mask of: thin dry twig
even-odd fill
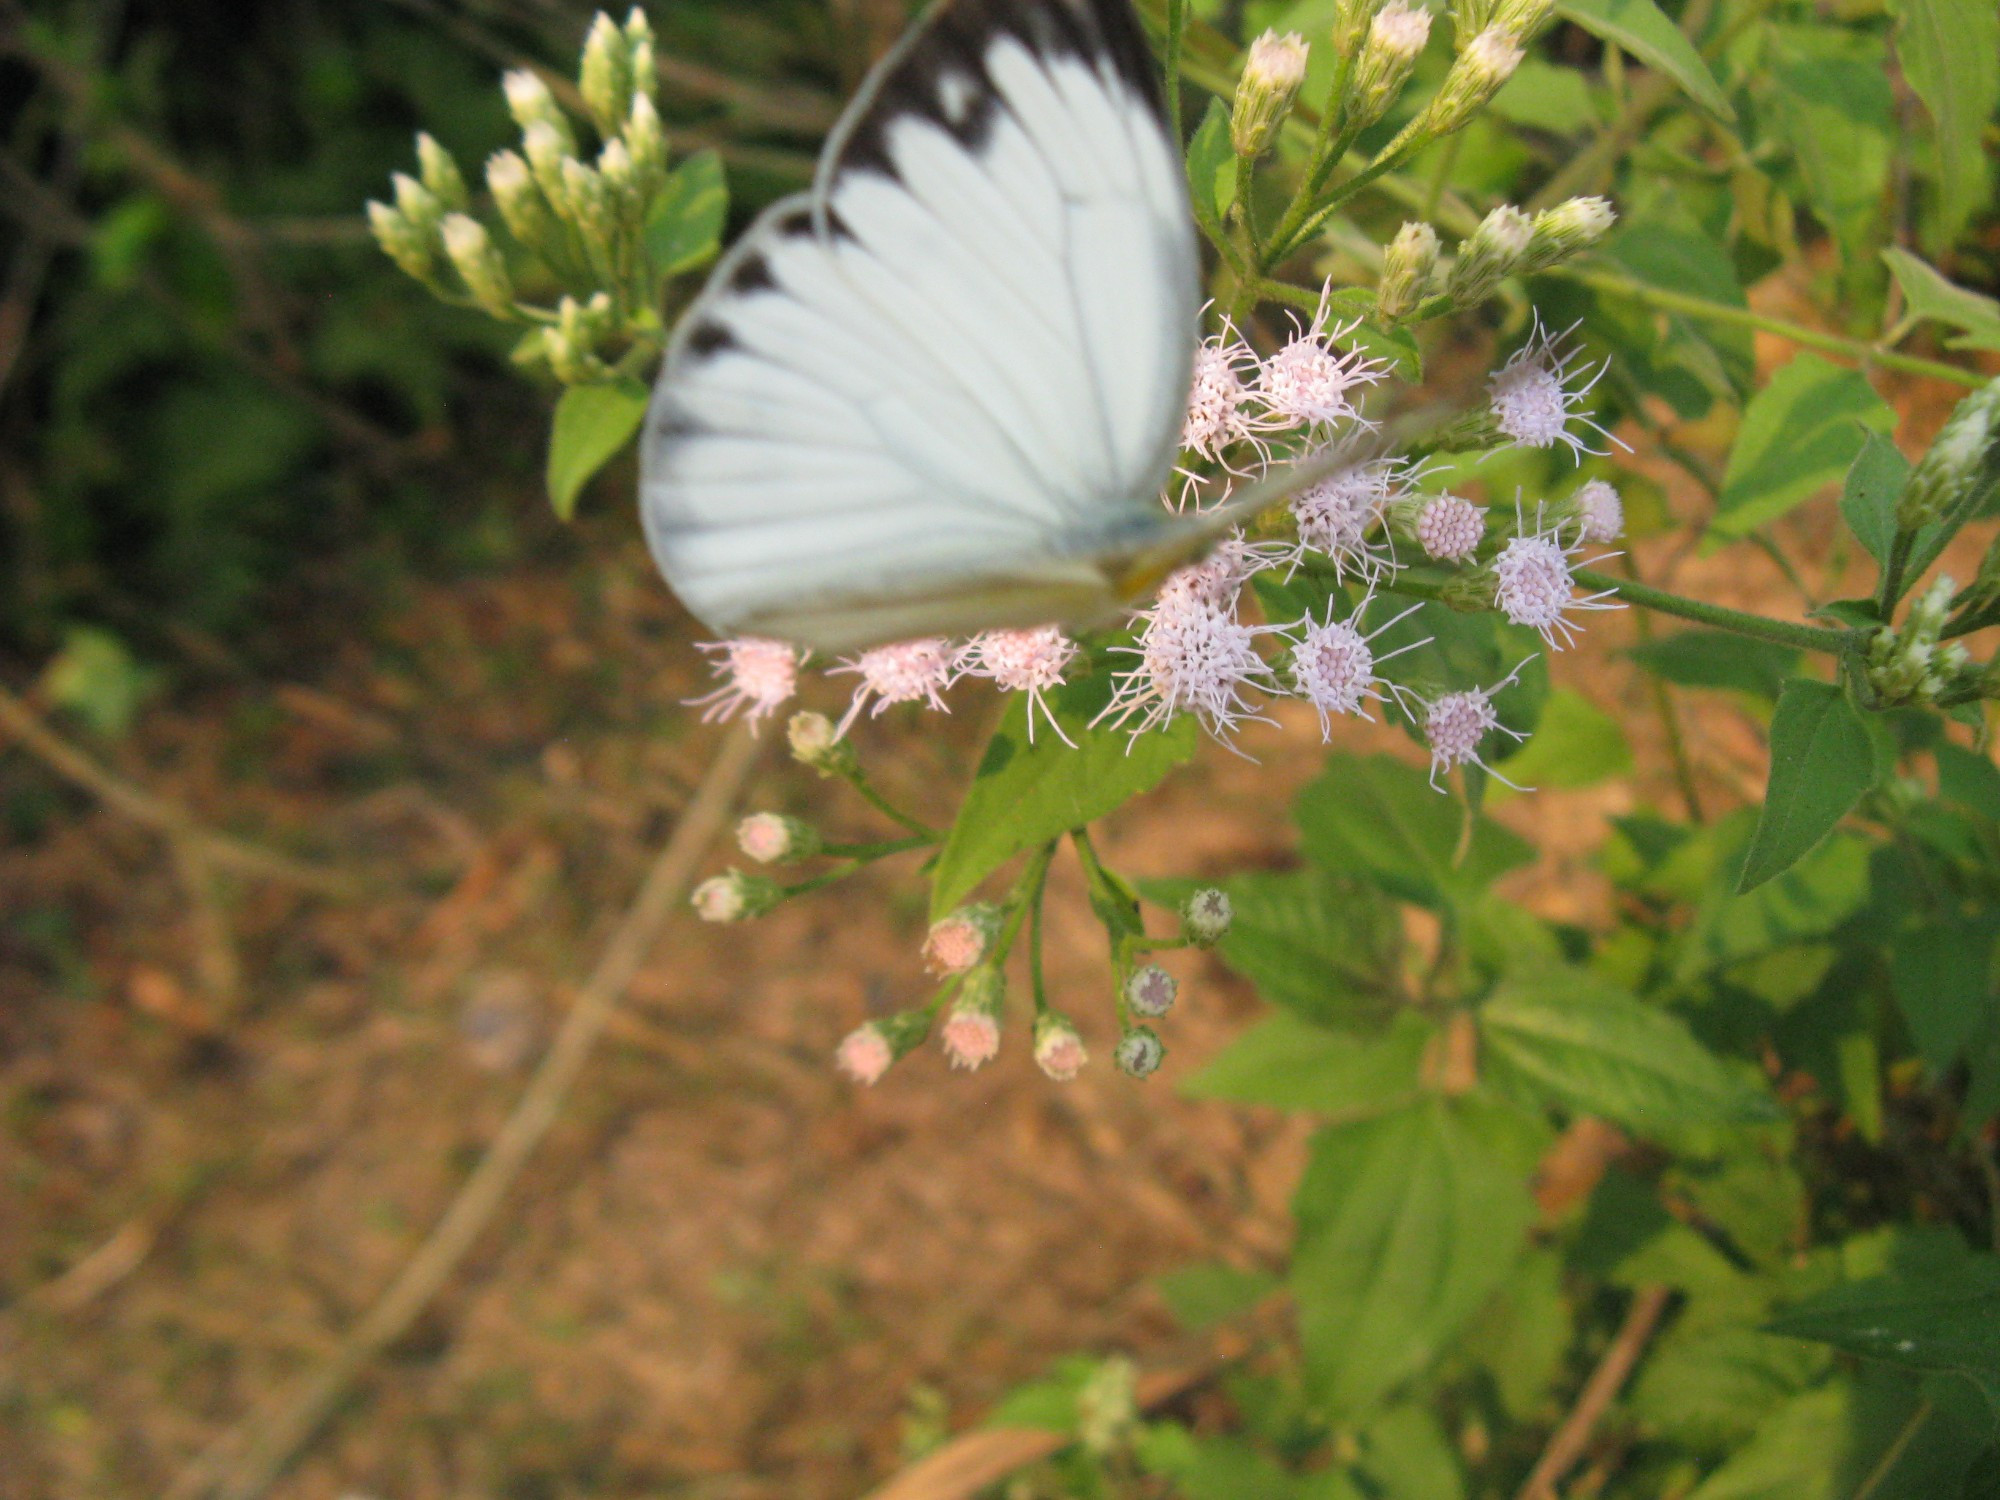
[[[55,772],[85,789],[110,808],[162,834],[175,843],[195,846],[209,863],[255,877],[272,879],[333,896],[351,896],[358,886],[352,878],[255,845],[208,828],[181,806],[122,779],[49,729],[24,701],[0,686],[0,728]]]
[[[1618,1331],[1578,1395],[1575,1404],[1551,1438],[1517,1496],[1517,1500],[1555,1500],[1557,1484],[1586,1452],[1596,1425],[1632,1371],[1657,1326],[1672,1291],[1664,1286],[1647,1286],[1636,1292]]]
[[[604,949],[577,1000],[511,1114],[434,1229],[325,1365],[215,1443],[180,1475],[168,1493],[171,1500],[211,1494],[230,1500],[255,1500],[267,1490],[332,1412],[364,1369],[413,1324],[477,1241],[530,1157],[556,1119],[594,1046],[611,1022],[618,1001],[692,881],[700,859],[724,823],[755,762],[759,744],[740,724],[726,738],[669,840]]]

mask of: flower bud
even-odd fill
[[[1203,887],[1192,893],[1181,908],[1182,930],[1184,937],[1196,946],[1204,948],[1212,946],[1228,933],[1233,919],[1233,905],[1228,895],[1218,887]]]
[[[1337,0],[1331,35],[1331,42],[1336,56],[1341,59],[1352,59],[1356,57],[1367,36],[1375,8],[1380,0]]]
[[[841,773],[855,769],[856,757],[852,745],[840,739],[833,723],[826,715],[813,711],[803,711],[792,715],[787,726],[787,738],[794,759],[824,775]]]
[[[1601,240],[1615,222],[1616,214],[1608,200],[1601,197],[1579,197],[1569,199],[1538,214],[1533,222],[1533,235],[1520,268],[1524,273],[1542,270],[1572,258]]]
[[[558,304],[556,327],[544,330],[544,340],[552,372],[565,384],[587,384],[608,378],[608,369],[596,352],[607,318],[609,303],[604,293],[597,293],[586,303],[578,303],[575,298],[565,295]]]
[[[514,151],[504,150],[489,157],[486,166],[486,181],[503,221],[514,238],[531,251],[543,253],[557,226],[525,160]]]
[[[959,908],[931,926],[923,946],[922,955],[927,969],[934,974],[945,975],[964,973],[983,961],[1002,924],[1003,912],[991,903],[975,903]]]
[[[825,844],[818,831],[800,820],[771,812],[761,812],[745,817],[737,825],[737,841],[742,852],[748,857],[765,864],[788,862],[810,858],[821,852]]]
[[[511,320],[514,316],[514,297],[511,282],[505,263],[484,226],[467,214],[453,213],[446,216],[441,225],[441,236],[448,256],[480,307],[495,317]]]
[[[1124,997],[1129,1008],[1135,1014],[1150,1019],[1156,1019],[1166,1014],[1174,1004],[1178,989],[1177,982],[1169,972],[1157,965],[1147,965],[1134,971],[1124,985]]]
[[[691,895],[690,902],[703,921],[725,923],[745,920],[767,913],[783,899],[783,888],[766,877],[751,875],[732,869],[702,882]]]
[[[1416,541],[1427,557],[1435,561],[1459,563],[1475,555],[1486,534],[1486,512],[1461,497],[1446,493],[1426,496],[1411,496],[1392,504],[1391,522],[1397,531]]]
[[[1144,1026],[1125,1031],[1114,1051],[1114,1060],[1119,1069],[1135,1079],[1144,1079],[1157,1070],[1163,1059],[1165,1049],[1156,1033]]]
[[[940,1039],[952,1068],[974,1070],[997,1056],[1004,992],[1004,977],[996,967],[985,966],[974,970],[966,977],[948,1015]]]
[[[1304,80],[1308,47],[1295,32],[1282,36],[1267,30],[1252,46],[1235,93],[1230,124],[1232,146],[1238,156],[1248,161],[1263,156],[1273,143],[1278,129],[1290,112]]]
[[[1383,117],[1402,90],[1429,37],[1432,16],[1420,6],[1412,9],[1404,0],[1392,0],[1373,17],[1346,95],[1347,123],[1350,128],[1365,128]]]
[[[605,145],[598,158],[597,169],[605,188],[613,213],[629,224],[637,220],[641,204],[632,157],[624,141],[615,138]]]
[[[434,243],[444,214],[444,208],[437,196],[415,179],[403,173],[394,173],[391,179],[397,210],[410,225],[413,231]]]
[[[418,232],[405,216],[390,205],[371,199],[366,206],[371,231],[382,250],[407,274],[420,281],[428,282],[434,277],[436,268],[433,237]]]
[[[1051,1010],[1043,1012],[1036,1020],[1034,1035],[1034,1055],[1036,1063],[1047,1076],[1058,1082],[1067,1082],[1074,1078],[1088,1060],[1088,1054],[1079,1034],[1066,1018]]]
[[[654,38],[647,15],[636,5],[629,13],[623,28],[630,60],[629,70],[635,98],[645,98],[651,101],[657,97],[658,83]]]
[[[534,180],[546,202],[561,216],[574,222],[577,214],[569,201],[564,170],[573,160],[568,146],[559,132],[544,122],[537,122],[524,130],[523,147]]]
[[[1924,525],[1949,518],[1959,522],[1983,504],[2000,484],[2000,378],[1996,378],[1961,401],[1931,447],[1909,476],[1896,506],[1897,530],[1911,532]]]
[[[1501,0],[1492,9],[1489,24],[1506,29],[1522,41],[1532,40],[1545,24],[1554,8],[1555,0]]]
[[[1612,485],[1603,479],[1592,479],[1579,488],[1570,498],[1580,527],[1581,540],[1595,544],[1607,544],[1618,540],[1624,530],[1624,509],[1620,492]]]
[[[865,1023],[843,1039],[835,1053],[836,1066],[851,1079],[864,1085],[871,1085],[878,1081],[893,1063],[922,1043],[930,1028],[930,1018],[924,1010],[916,1008]]]
[[[463,212],[469,206],[469,197],[464,179],[454,158],[428,133],[420,132],[415,139],[422,183],[436,198],[446,211]]]
[[[599,11],[590,26],[582,53],[579,81],[583,102],[601,136],[614,135],[630,111],[633,89],[630,52],[625,37],[609,16]]]
[[[1462,307],[1470,307],[1486,298],[1504,277],[1518,268],[1532,240],[1533,222],[1517,208],[1503,204],[1490,211],[1469,238],[1462,243],[1446,282],[1447,293]]]
[[[1397,322],[1413,313],[1430,294],[1439,255],[1438,235],[1428,223],[1406,221],[1385,251],[1383,271],[1378,285],[1376,314],[1386,322]]]
[[[667,177],[667,149],[665,135],[657,109],[650,97],[640,94],[634,99],[623,137],[631,156],[633,180],[642,204],[648,203],[663,187]]]
[[[603,175],[575,158],[568,158],[562,164],[563,190],[569,217],[587,239],[607,248],[615,241],[618,228],[618,217],[613,205],[613,195]]]
[[[1433,135],[1450,134],[1463,126],[1473,113],[1493,96],[1518,67],[1524,55],[1513,32],[1495,24],[1480,31],[1463,48],[1424,115],[1423,126]]]
[[[529,69],[509,71],[503,77],[503,88],[510,112],[525,136],[538,126],[544,126],[554,133],[564,156],[575,151],[575,138],[568,118],[559,107],[545,82]]]

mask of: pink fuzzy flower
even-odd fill
[[[1572,610],[1615,609],[1618,605],[1604,602],[1610,592],[1576,598],[1571,575],[1572,559],[1581,549],[1581,540],[1564,543],[1559,524],[1513,537],[1494,560],[1495,603],[1510,622],[1536,630],[1552,649],[1560,650],[1577,639],[1578,629],[1568,616]]]
[[[1607,544],[1619,539],[1624,529],[1624,509],[1619,491],[1606,480],[1592,479],[1579,488],[1572,497],[1577,509],[1583,541],[1596,544]]]
[[[923,700],[939,711],[949,711],[940,694],[955,680],[957,655],[943,638],[926,638],[878,647],[846,660],[829,674],[856,673],[861,679],[848,709],[837,727],[836,736],[843,736],[871,697],[875,701],[870,716],[878,716],[892,704]]]
[[[894,1053],[890,1043],[877,1026],[870,1022],[854,1030],[840,1043],[835,1055],[837,1068],[853,1080],[863,1085],[873,1085],[884,1075],[894,1061]]]
[[[1246,689],[1277,690],[1270,667],[1254,648],[1256,638],[1275,629],[1242,625],[1232,604],[1220,607],[1212,603],[1212,581],[1175,575],[1151,608],[1137,616],[1144,624],[1137,645],[1110,648],[1140,658],[1135,669],[1121,675],[1112,698],[1095,722],[1107,719],[1121,727],[1136,715],[1140,718],[1134,736],[1163,724],[1182,712],[1195,712],[1209,732],[1225,742],[1245,717],[1257,717],[1243,695]]]
[[[1264,362],[1256,393],[1269,419],[1285,426],[1327,427],[1333,424],[1361,420],[1351,394],[1384,378],[1385,367],[1356,351],[1338,352],[1333,345],[1353,332],[1354,324],[1329,330],[1327,323],[1332,283],[1328,282],[1313,318],[1304,326],[1295,325],[1294,337]]]
[[[1314,706],[1322,726],[1323,740],[1330,739],[1332,714],[1352,714],[1373,721],[1365,706],[1366,700],[1386,701],[1376,671],[1379,662],[1426,643],[1429,638],[1409,643],[1378,659],[1371,644],[1374,638],[1419,608],[1414,604],[1364,636],[1358,626],[1369,603],[1366,599],[1348,620],[1334,620],[1329,603],[1328,619],[1318,622],[1308,619],[1291,655],[1292,677],[1300,695]]]
[[[1487,734],[1495,729],[1519,742],[1526,736],[1501,724],[1492,700],[1504,688],[1513,682],[1521,669],[1518,665],[1508,677],[1493,687],[1446,693],[1424,706],[1423,732],[1431,753],[1431,783],[1436,789],[1438,773],[1472,763],[1516,790],[1525,790],[1492,769],[1480,756],[1480,746]]]
[[[1059,1082],[1071,1081],[1088,1061],[1088,1054],[1080,1036],[1068,1022],[1053,1012],[1047,1012],[1036,1022],[1034,1055],[1036,1063],[1048,1077]]]
[[[975,638],[958,657],[961,668],[967,675],[990,679],[1003,690],[1028,694],[1028,740],[1032,743],[1038,708],[1060,739],[1074,748],[1074,743],[1061,728],[1043,695],[1063,683],[1066,670],[1078,648],[1054,625],[1034,629],[990,631]]]
[[[973,968],[984,956],[988,946],[999,930],[1001,914],[997,908],[987,903],[979,903],[953,912],[930,927],[921,954],[929,971],[939,975],[961,974]]]
[[[1609,365],[1600,365],[1572,389],[1569,383],[1580,349],[1561,346],[1568,333],[1553,335],[1537,322],[1527,342],[1489,380],[1492,410],[1499,429],[1516,444],[1543,449],[1562,442],[1577,456],[1600,452],[1570,430],[1571,418],[1614,443],[1624,446],[1596,421],[1580,414],[1585,397]]]
[[[953,1011],[941,1031],[941,1042],[953,1069],[975,1070],[996,1057],[999,1048],[1000,1031],[997,1019],[985,1010],[969,1008]]]
[[[747,706],[747,722],[753,727],[791,697],[795,691],[799,656],[794,647],[784,642],[758,638],[739,638],[721,642],[703,643],[697,649],[717,655],[712,671],[725,681],[707,695],[684,700],[690,706],[703,707],[702,721],[726,720]]]
[[[1473,554],[1484,537],[1486,521],[1483,510],[1460,497],[1441,493],[1429,499],[1418,514],[1415,526],[1416,537],[1428,557],[1440,561],[1461,561]]]
[[[1364,579],[1372,581],[1395,560],[1380,527],[1386,508],[1402,489],[1398,461],[1388,458],[1357,460],[1305,489],[1288,503],[1303,548],[1323,554],[1333,562],[1338,576],[1351,569]]]

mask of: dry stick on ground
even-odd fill
[[[409,1328],[443,1286],[481,1235],[534,1150],[554,1122],[624,990],[647,957],[668,917],[680,906],[700,860],[725,821],[755,762],[759,743],[739,724],[726,738],[669,840],[604,949],[580,996],[506,1122],[435,1228],[323,1367],[217,1442],[178,1478],[168,1494],[175,1500],[211,1493],[227,1500],[253,1500],[264,1493],[333,1411],[365,1367]]]
[[[1585,1452],[1596,1425],[1625,1382],[1656,1327],[1671,1293],[1669,1287],[1647,1286],[1636,1292],[1621,1326],[1585,1384],[1569,1414],[1551,1438],[1516,1500],[1555,1500],[1556,1486]]]
[[[171,841],[195,847],[209,863],[250,876],[273,879],[331,896],[353,895],[358,884],[350,877],[268,850],[205,827],[182,807],[125,781],[50,730],[24,701],[0,686],[0,728],[57,773],[87,790],[110,808],[165,835]]]

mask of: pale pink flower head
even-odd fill
[[[1121,1071],[1136,1079],[1144,1079],[1157,1070],[1163,1061],[1165,1049],[1158,1036],[1148,1027],[1141,1026],[1125,1031],[1114,1050],[1114,1062]]]
[[[1352,394],[1383,379],[1386,367],[1356,351],[1340,352],[1333,346],[1352,332],[1356,324],[1330,330],[1327,325],[1331,284],[1329,280],[1311,322],[1296,329],[1294,337],[1265,361],[1256,393],[1268,417],[1285,426],[1323,427],[1361,420]]]
[[[1125,1000],[1134,1014],[1150,1019],[1158,1018],[1169,1012],[1177,997],[1178,985],[1172,974],[1158,965],[1148,964],[1134,971],[1128,978],[1124,987]]]
[[[1217,608],[1191,587],[1163,591],[1153,608],[1138,616],[1144,623],[1137,645],[1110,648],[1140,658],[1135,668],[1119,677],[1117,690],[1098,718],[1122,726],[1138,715],[1134,737],[1185,712],[1195,712],[1209,732],[1226,743],[1242,719],[1256,717],[1244,695],[1247,690],[1276,691],[1272,668],[1254,648],[1257,636],[1274,632],[1274,628],[1245,626],[1232,608]]]
[[[1520,534],[1509,540],[1492,564],[1495,604],[1510,622],[1536,630],[1551,648],[1559,650],[1575,641],[1579,631],[1569,616],[1572,611],[1614,608],[1604,593],[1577,599],[1571,575],[1572,559],[1581,549],[1581,540],[1564,541],[1560,524],[1528,533],[1522,525]]]
[[[1492,409],[1497,426],[1515,444],[1543,449],[1561,442],[1578,457],[1601,452],[1571,430],[1571,421],[1616,443],[1607,430],[1582,412],[1585,397],[1609,365],[1586,372],[1574,371],[1582,350],[1564,344],[1568,334],[1553,335],[1537,321],[1528,341],[1489,380]],[[1574,372],[1579,382],[1572,390],[1570,380]]]
[[[1367,700],[1385,701],[1376,671],[1377,663],[1426,643],[1429,638],[1409,643],[1378,658],[1371,644],[1374,638],[1413,612],[1418,606],[1411,606],[1364,635],[1358,627],[1369,601],[1365,599],[1347,620],[1334,619],[1330,603],[1325,621],[1307,619],[1291,655],[1291,671],[1298,694],[1314,707],[1321,723],[1323,740],[1330,739],[1332,714],[1351,714],[1373,721],[1365,706]]]
[[[1624,510],[1620,493],[1613,485],[1602,479],[1592,479],[1578,489],[1573,497],[1582,531],[1582,541],[1595,544],[1607,544],[1618,540],[1624,529]]]
[[[761,863],[770,863],[787,858],[794,850],[792,821],[778,814],[766,812],[749,815],[740,821],[737,828],[738,846],[746,856]]]
[[[726,720],[747,706],[746,722],[753,727],[792,696],[796,688],[799,654],[790,644],[773,640],[750,637],[700,644],[698,648],[717,657],[711,669],[723,684],[705,695],[684,701],[690,706],[703,707],[702,721]]]
[[[872,1086],[885,1074],[895,1059],[891,1042],[874,1023],[867,1023],[848,1034],[836,1048],[835,1061],[840,1071],[859,1084]]]
[[[967,675],[989,679],[1004,691],[1021,692],[1028,696],[1028,737],[1033,742],[1036,709],[1040,710],[1058,736],[1067,744],[1074,745],[1056,720],[1043,695],[1064,682],[1064,674],[1078,648],[1057,626],[1047,626],[1033,629],[989,631],[975,638],[960,655],[959,665]]]
[[[1197,346],[1181,442],[1182,448],[1196,457],[1228,467],[1225,452],[1238,444],[1249,444],[1263,458],[1268,452],[1263,436],[1273,425],[1253,408],[1250,382],[1261,368],[1257,356],[1226,319],[1222,331],[1205,339]]]
[[[957,654],[943,638],[926,638],[880,646],[844,661],[831,675],[854,673],[862,679],[835,733],[842,736],[871,698],[875,701],[870,716],[878,716],[892,704],[922,700],[939,711],[949,711],[940,694],[957,678]]]
[[[1000,910],[989,903],[977,903],[958,909],[932,925],[923,946],[923,957],[927,968],[934,974],[949,975],[964,973],[980,962],[999,929],[1001,920]]]
[[[736,922],[760,916],[773,908],[784,898],[785,888],[765,877],[732,869],[696,885],[688,900],[701,920],[720,923]]]
[[[1036,1063],[1047,1076],[1058,1082],[1067,1082],[1074,1078],[1088,1061],[1088,1053],[1079,1034],[1067,1020],[1051,1011],[1043,1014],[1036,1021],[1034,1055]]]
[[[1473,555],[1484,537],[1486,525],[1484,511],[1463,498],[1449,494],[1439,494],[1426,501],[1418,514],[1414,529],[1418,542],[1428,557],[1440,561],[1461,561]]]
[[[1431,783],[1436,789],[1438,773],[1466,765],[1476,765],[1510,786],[1520,787],[1495,771],[1481,758],[1480,747],[1487,734],[1496,730],[1518,741],[1526,737],[1501,723],[1492,699],[1518,676],[1520,666],[1492,688],[1480,688],[1443,694],[1424,706],[1423,730],[1431,755]]]
[[[1156,595],[1156,605],[1176,609],[1186,606],[1199,606],[1222,611],[1232,611],[1243,585],[1257,572],[1284,562],[1288,550],[1282,543],[1249,541],[1239,529],[1224,537],[1200,563],[1185,566],[1168,575]]]
[[[941,1042],[953,1069],[975,1070],[994,1058],[999,1050],[1000,1030],[997,1019],[983,1010],[962,1008],[950,1014],[941,1032]]]
[[[1302,546],[1330,558],[1339,577],[1351,569],[1370,581],[1394,561],[1385,536],[1380,534],[1385,510],[1399,490],[1399,464],[1392,458],[1358,459],[1302,491],[1288,503]]]

